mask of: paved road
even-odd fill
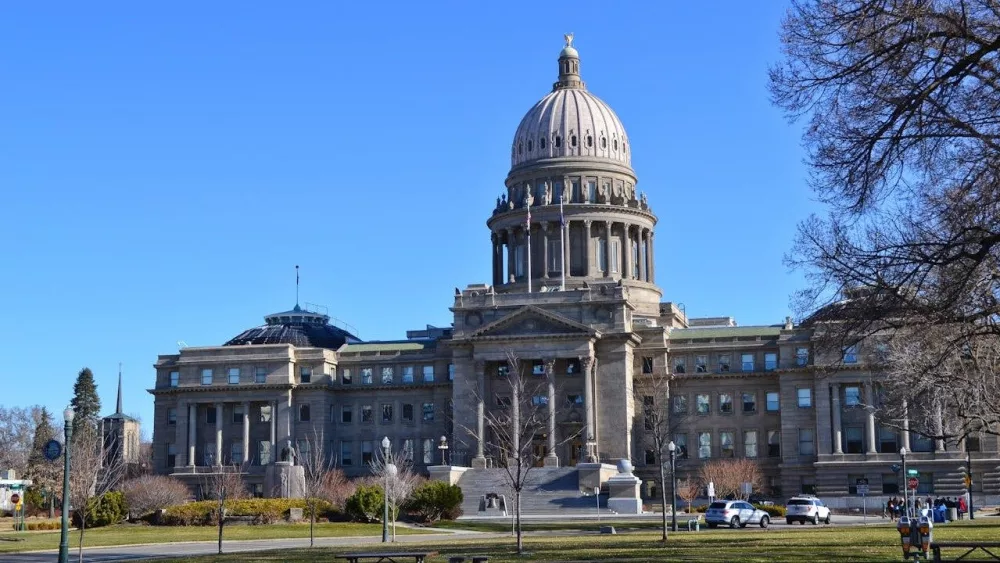
[[[180,557],[202,555],[211,555],[217,553],[217,542],[178,542],[180,543],[142,545],[111,547],[93,547],[84,549],[84,563],[103,563],[147,559],[159,557]],[[224,553],[301,548],[309,547],[308,538],[289,539],[224,541],[223,548]],[[501,537],[507,535],[484,533],[456,531],[444,533],[409,535],[398,535],[396,543],[451,541],[472,536],[479,538]],[[315,542],[318,547],[351,547],[381,544],[381,536],[331,538],[316,538]],[[57,551],[49,551],[0,555],[0,559],[5,563],[51,563],[57,559]],[[71,549],[71,561],[77,561],[77,549]]]

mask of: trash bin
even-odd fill
[[[958,511],[957,507],[947,508],[947,517],[948,521],[954,521],[958,519]]]

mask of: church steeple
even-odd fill
[[[123,414],[122,383],[122,376],[121,363],[119,363],[118,384],[117,395],[116,410],[115,414],[119,415]]]

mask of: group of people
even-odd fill
[[[890,498],[886,503],[884,512],[884,516],[888,517],[894,521],[908,512],[918,514],[925,508],[935,510],[942,508],[949,509],[953,508],[957,509],[958,519],[963,520],[965,514],[968,510],[967,502],[964,496],[955,499],[951,497],[938,497],[936,500],[929,496],[924,499],[917,497],[908,499],[909,506],[912,510],[908,511],[903,499],[895,497]]]

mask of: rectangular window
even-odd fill
[[[587,188],[586,201],[589,203],[597,203],[596,191],[597,189],[596,182],[592,181],[587,181]]]
[[[455,370],[454,365],[455,364],[449,363],[448,366],[448,381],[454,381]]]
[[[176,408],[168,408],[167,413],[168,425],[175,425],[177,417],[177,412]]]
[[[776,412],[780,411],[780,401],[778,392],[766,392],[766,410],[769,412]]]
[[[525,274],[525,260],[526,248],[524,244],[518,244],[515,248],[515,278],[522,278]]]
[[[361,410],[362,417],[361,420],[362,423],[372,423],[374,419],[373,414],[373,409],[371,405],[362,405]]]
[[[512,400],[510,396],[496,396],[496,404],[498,408],[503,409],[507,409],[511,408]]]
[[[611,263],[611,273],[618,273],[620,269],[620,242],[617,240],[612,240],[611,243],[610,255]]]
[[[383,366],[381,369],[381,384],[392,384],[394,381],[394,371],[392,366]]]
[[[598,240],[596,244],[596,256],[598,268],[601,272],[607,272],[608,270],[606,247],[605,240]]]
[[[644,424],[645,430],[650,431],[654,430],[656,418],[655,400],[653,396],[643,396],[643,404]]]
[[[543,360],[533,360],[532,363],[532,375],[537,376],[545,376],[545,368]]]
[[[306,404],[299,407],[299,422],[309,422],[311,419],[311,410],[310,405]]]
[[[809,478],[803,477],[801,483],[801,494],[808,495],[816,495],[816,486],[812,479],[813,478]]]
[[[698,394],[696,397],[696,410],[697,414],[710,414],[710,395],[706,394]]]
[[[262,440],[258,442],[258,464],[262,466],[270,464],[272,459],[271,456],[271,445],[269,440]]]
[[[271,421],[272,413],[272,408],[270,404],[260,405],[259,412],[259,422],[263,423],[267,423]]]
[[[765,371],[772,371],[776,370],[778,366],[778,362],[777,353],[769,352],[765,354],[765,358],[764,362]]]
[[[206,410],[206,424],[216,424],[216,408],[213,406],[208,406]]]
[[[656,457],[655,450],[651,449],[646,449],[644,453],[644,459],[645,465],[656,465]]]
[[[179,387],[179,371],[171,371],[169,375],[169,387]]]
[[[676,395],[672,397],[673,407],[673,412],[679,414],[687,412],[688,408],[686,395]]]
[[[422,408],[422,418],[424,422],[434,422],[434,407],[433,403],[423,403]]]
[[[724,458],[735,458],[734,432],[730,431],[720,431],[720,456]]]
[[[353,415],[353,410],[352,406],[346,405],[341,407],[341,424],[348,424],[352,423]]]
[[[297,457],[304,460],[309,460],[311,453],[311,444],[309,440],[297,440],[296,445]]]
[[[264,498],[264,483],[254,483],[252,487],[252,494],[253,498]]]
[[[300,367],[300,383],[306,384],[311,383],[312,367]]]
[[[846,364],[853,364],[857,363],[858,359],[857,352],[857,345],[853,345],[845,348],[843,352],[843,362]]]
[[[863,439],[863,429],[859,426],[850,426],[845,428],[844,437],[845,435],[845,453],[856,454],[863,453],[864,448]]]
[[[684,374],[686,370],[685,365],[685,357],[678,357],[673,360],[674,372],[676,374]]]
[[[240,384],[240,376],[241,372],[240,368],[228,368],[228,384]]]
[[[698,455],[699,459],[707,459],[711,457],[711,452],[712,438],[710,432],[700,432],[698,435],[698,442],[699,446],[698,451]]]
[[[423,440],[423,449],[422,456],[423,464],[428,465],[433,464],[433,455],[434,445],[433,440],[428,438]]]
[[[798,428],[798,445],[799,455],[810,456],[815,454],[814,439],[814,429],[810,428]]]
[[[809,357],[809,348],[805,347],[797,347],[796,350],[796,366],[804,366],[808,365]]]
[[[674,443],[675,441],[677,459],[688,459],[687,438],[687,433],[679,433],[674,435]]]
[[[639,279],[640,275],[639,258],[639,247],[637,241],[632,241],[630,245],[631,246],[632,260],[632,275],[633,279]]]
[[[202,385],[211,385],[213,381],[213,369],[203,369],[202,372],[201,381]]]
[[[547,405],[548,403],[548,397],[545,395],[533,395],[531,401],[532,401],[532,405],[536,406]]]
[[[404,439],[401,451],[403,459],[407,461],[412,462],[414,458],[414,439]]]
[[[859,479],[864,479],[866,475],[862,474],[848,474],[847,476],[848,494],[853,495],[857,495],[857,483]]]
[[[719,393],[719,412],[723,414],[732,414],[734,410],[733,403],[733,398],[732,394],[728,393]]]
[[[812,408],[812,403],[811,388],[797,388],[797,401],[798,407],[803,408]]]
[[[266,383],[267,373],[266,367],[260,366],[256,366],[254,372],[255,374],[254,379],[255,383],[260,384]]]
[[[861,404],[860,391],[860,387],[856,386],[848,386],[844,388],[844,403],[845,407],[856,407]]]
[[[548,240],[548,247],[547,251],[548,267],[550,274],[560,274],[562,270],[562,264],[563,258],[561,250],[561,238],[557,236]]]
[[[899,491],[898,475],[890,473],[888,474],[882,474],[882,494],[897,494],[901,491]]]
[[[423,382],[428,383],[434,381],[434,369],[433,365],[425,365],[422,369]]]
[[[741,355],[741,368],[743,372],[754,372],[754,355],[751,353],[745,353]]]
[[[642,374],[653,374],[654,359],[651,357],[642,357]]]
[[[234,405],[232,413],[232,423],[237,424],[242,424],[244,414],[242,405]]]
[[[718,354],[718,368],[719,372],[726,373],[730,371],[730,354]]]
[[[497,369],[496,373],[497,377],[502,378],[507,378],[509,371],[509,366],[505,364],[497,365]]]
[[[167,467],[174,467],[176,464],[176,446],[173,444],[167,444],[166,456],[167,458]]]
[[[898,443],[897,434],[894,429],[882,427],[879,430],[879,451],[882,453],[898,453]]]
[[[349,385],[353,383],[351,368],[344,368],[342,374],[342,384]]]
[[[230,462],[234,464],[243,463],[243,446],[241,440],[235,440],[231,442],[230,453]]]
[[[965,438],[965,446],[966,452],[981,452],[981,441],[980,436],[976,435],[970,435]]]
[[[567,406],[578,406],[583,405],[583,394],[567,394]]]
[[[707,355],[697,355],[696,358],[696,373],[703,373],[707,372]]]
[[[744,457],[749,458],[755,458],[758,456],[757,437],[757,430],[747,430],[743,432],[743,447]]]
[[[566,375],[576,375],[580,373],[581,369],[580,361],[577,359],[568,359],[566,365]]]
[[[402,366],[402,372],[401,379],[402,383],[414,383],[414,366]]]
[[[776,430],[767,430],[767,437],[768,457],[780,457],[781,453],[780,442],[780,432]]]
[[[362,379],[362,383],[368,385],[373,384],[373,368],[368,367],[366,368],[362,368],[361,373]]]
[[[367,466],[373,461],[374,441],[362,441],[362,456],[361,461],[362,465]]]
[[[209,466],[214,466],[216,459],[216,449],[215,442],[206,442],[204,447],[203,458],[204,465]]]
[[[930,494],[934,493],[934,480],[933,473],[929,473],[921,472],[920,478],[916,492],[919,494]]]
[[[414,420],[414,411],[413,404],[406,403],[402,405],[402,421],[405,423],[412,423]]]
[[[352,442],[348,441],[341,441],[340,456],[340,462],[342,466],[349,467],[353,465],[353,461],[352,457],[353,451]]]
[[[755,413],[757,409],[756,404],[756,392],[742,392],[742,411],[747,414],[751,413]]]
[[[393,404],[382,404],[382,423],[391,423],[393,419]]]

